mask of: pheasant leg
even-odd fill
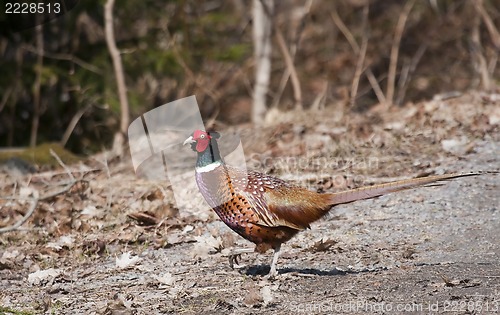
[[[280,249],[281,245],[279,245],[274,249],[274,253],[270,269],[269,276],[271,278],[273,278],[277,276],[278,272],[276,267],[277,263],[280,253]]]

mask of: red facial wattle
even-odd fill
[[[210,142],[210,139],[206,138],[204,139],[198,139],[196,145],[196,151],[198,152],[202,152],[206,150]]]
[[[200,130],[196,130],[193,134],[193,138],[196,142],[196,150],[197,152],[201,152],[205,151],[210,143],[211,138],[209,134],[205,132]]]

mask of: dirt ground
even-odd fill
[[[283,246],[276,279],[266,279],[272,254],[243,254],[236,269],[229,268],[227,253],[232,249],[252,245],[230,231],[208,209],[194,209],[189,213],[177,211],[169,185],[137,178],[127,157],[114,158],[101,154],[70,168],[76,182],[62,169],[20,175],[4,169],[1,187],[2,196],[14,196],[0,201],[0,227],[10,227],[25,214],[34,196],[39,196],[34,214],[17,230],[0,234],[0,314],[320,314],[491,314],[500,312],[500,174],[487,174],[450,181],[441,186],[425,187],[336,207],[324,218]],[[470,93],[454,99],[428,101],[383,113],[375,112],[345,116],[336,108],[306,115],[282,112],[272,125],[259,129],[249,126],[239,126],[246,152],[252,152],[253,167],[322,191],[332,191],[435,173],[482,171],[498,171],[500,164],[500,99],[497,94]],[[311,162],[318,158],[336,162],[324,169]],[[304,159],[306,163],[281,163],[284,156]],[[72,185],[59,194],[48,196],[69,181]]]

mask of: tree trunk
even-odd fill
[[[106,41],[113,63],[117,84],[119,98],[121,111],[120,131],[115,135],[113,146],[113,151],[119,155],[123,152],[123,146],[129,123],[129,106],[127,96],[127,92],[124,75],[121,57],[115,42],[113,23],[113,12],[114,0],[107,0],[105,7],[105,31]]]
[[[253,37],[254,45],[255,67],[255,83],[253,96],[252,121],[257,124],[261,124],[264,120],[265,115],[267,110],[266,105],[266,99],[270,81],[271,63],[271,50],[272,16],[274,4],[274,0],[253,0]]]
[[[39,126],[40,116],[42,111],[41,106],[41,93],[43,62],[44,49],[43,30],[43,26],[44,25],[40,24],[35,27],[36,38],[36,42],[37,60],[35,71],[36,69],[36,76],[35,81],[33,87],[33,113],[31,130],[30,139],[30,147],[35,147],[37,143],[37,137]]]

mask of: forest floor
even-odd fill
[[[179,211],[167,183],[137,178],[127,152],[120,159],[103,153],[68,167],[26,174],[5,167],[1,173],[0,196],[12,198],[0,200],[0,229],[12,226],[33,206],[34,212],[20,228],[0,234],[0,314],[289,314],[334,313],[357,314],[491,314],[500,312],[500,174],[487,174],[450,181],[441,186],[420,188],[335,207],[328,216],[283,245],[276,280],[266,278],[272,254],[243,254],[236,270],[229,267],[227,254],[232,248],[252,246],[231,231],[205,206]],[[296,112],[274,113],[273,124],[257,129],[249,125],[237,127],[251,167],[321,191],[333,191],[430,174],[477,171],[498,171],[500,166],[500,95],[472,92],[452,99],[440,98],[387,111],[373,110],[367,113],[345,115],[343,109],[333,106],[305,115]]]

